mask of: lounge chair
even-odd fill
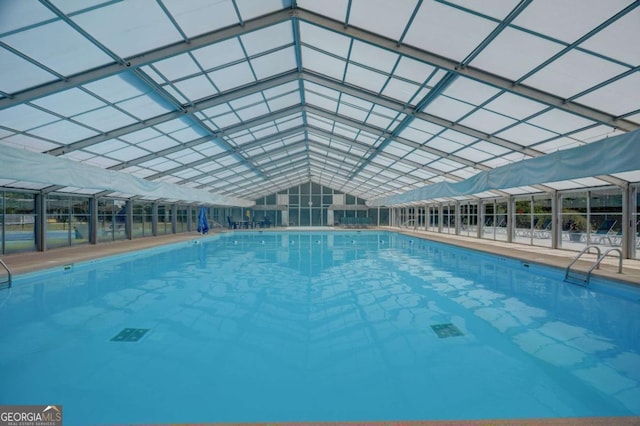
[[[607,219],[601,223],[597,230],[590,237],[590,242],[596,244],[601,244],[605,239],[612,231],[618,220],[611,219]]]

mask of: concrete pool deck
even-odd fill
[[[92,245],[86,244],[49,250],[42,252],[28,252],[7,255],[1,258],[15,275],[58,267],[70,264],[151,248],[158,246],[203,238],[200,234],[193,232],[141,238]],[[445,234],[424,231],[381,227],[379,228],[357,229],[362,231],[373,230],[382,230],[396,232],[411,236],[495,254],[528,262],[551,266],[564,269],[576,255],[576,251],[562,250],[554,250],[549,248]],[[619,257],[609,256],[602,261],[600,269],[594,270],[593,275],[640,286],[640,260],[623,259],[623,274],[617,273]],[[338,230],[355,231],[351,229],[324,227],[296,227],[294,228],[269,228],[273,231]],[[588,270],[596,258],[595,254],[586,253],[576,265],[577,269],[584,271]],[[226,230],[214,230],[210,235],[221,232],[231,232]],[[247,232],[247,230],[235,230],[232,232]]]

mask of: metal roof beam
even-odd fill
[[[167,113],[130,125],[72,143],[68,145],[50,150],[44,153],[56,156],[87,147],[92,145],[98,143],[125,135],[140,130],[207,109],[246,96],[286,83],[297,80],[300,76],[296,71],[276,77],[262,80],[251,85],[227,91],[198,102],[191,106],[185,107],[184,111],[174,111]]]
[[[0,110],[41,97],[49,95],[120,73],[124,71],[141,67],[150,63],[203,47],[259,29],[266,27],[291,19],[292,11],[285,9],[277,12],[244,22],[243,25],[235,25],[198,36],[186,41],[182,41],[177,43],[127,58],[121,63],[116,62],[84,72],[53,82],[12,94],[7,98],[0,99]]]
[[[532,156],[539,156],[544,154],[534,149],[528,148],[511,141],[484,133],[469,127],[420,111],[416,111],[412,108],[408,108],[401,102],[392,100],[356,87],[307,71],[302,73],[303,79],[359,98],[388,108],[400,113],[414,116],[416,118],[435,124],[448,129],[454,130],[472,137],[486,141],[503,147],[508,149]]]
[[[471,67],[461,67],[458,62],[405,44],[398,45],[396,41],[355,27],[345,27],[343,23],[317,14],[307,10],[298,9],[293,12],[297,18],[311,24],[323,27],[336,33],[355,38],[391,51],[458,74],[489,85],[583,117],[590,119],[609,126],[627,131],[631,131],[640,128],[640,125],[627,120],[618,119],[614,116],[585,106],[568,101],[562,98],[525,85],[518,84],[514,81]]]

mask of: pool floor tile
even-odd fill
[[[445,338],[459,336],[463,336],[463,334],[454,324],[450,323],[446,323],[440,324],[431,325],[431,327],[436,334],[440,338]]]
[[[119,342],[137,342],[151,329],[132,328],[126,328],[109,340]]]

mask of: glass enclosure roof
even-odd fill
[[[583,1],[511,0],[474,2],[433,0],[330,0],[326,1],[238,0],[135,0],[121,1],[5,0],[0,3],[0,151],[13,147],[132,176],[247,201],[310,181],[372,201],[384,198],[392,206],[395,195],[440,182],[458,183],[484,172],[633,131],[640,127],[640,48],[640,1]],[[493,188],[461,197],[485,197],[637,182],[640,177],[640,160],[636,170],[604,170],[582,179],[542,180],[533,185]],[[0,168],[0,186],[88,194],[105,193],[103,189],[83,187],[83,182],[34,182]],[[111,194],[145,196],[115,189]]]

